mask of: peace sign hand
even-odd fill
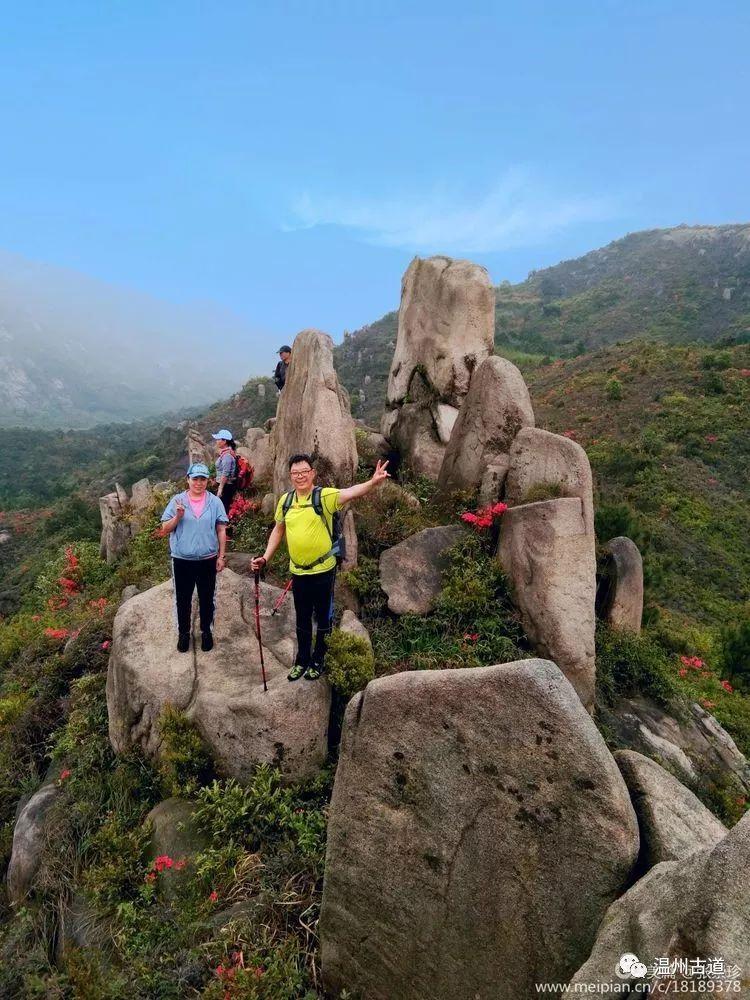
[[[385,479],[390,478],[390,474],[385,470],[388,464],[388,460],[384,461],[378,461],[374,472],[371,481],[374,485],[379,485],[386,480]]]

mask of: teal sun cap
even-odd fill
[[[208,479],[209,477],[209,468],[203,463],[192,463],[187,472],[188,478],[198,478],[200,477]]]
[[[233,436],[230,430],[224,429],[220,429],[216,434],[212,434],[212,438],[216,440],[222,440],[229,441],[233,440]]]

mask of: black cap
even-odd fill
[[[287,345],[283,345],[279,348],[277,353],[287,352],[291,353],[291,347]]]

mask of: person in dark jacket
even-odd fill
[[[280,360],[277,364],[275,369],[273,378],[279,392],[283,390],[285,383],[291,356],[291,347],[287,345],[283,345],[279,350]]]

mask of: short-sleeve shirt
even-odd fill
[[[218,481],[224,475],[227,482],[233,482],[236,477],[236,461],[230,449],[225,449],[218,457],[216,461],[216,477]]]
[[[326,572],[336,566],[336,557],[333,555],[308,569],[302,569],[299,564],[308,565],[331,550],[332,541],[332,521],[334,512],[341,509],[339,498],[340,490],[336,488],[323,488],[321,492],[321,502],[326,520],[327,528],[319,514],[315,512],[312,503],[312,493],[308,496],[300,499],[296,494],[293,502],[285,517],[283,513],[283,502],[286,494],[282,494],[276,507],[275,518],[276,523],[285,523],[286,528],[285,535],[290,558],[289,571],[295,575],[305,575]]]
[[[162,522],[170,520],[177,513],[176,500],[180,499],[185,507],[185,513],[175,529],[170,534],[170,550],[172,557],[180,559],[197,560],[214,557],[218,554],[219,546],[216,524],[227,524],[229,520],[221,499],[209,492],[205,493],[206,503],[199,517],[195,516],[186,491],[171,498],[161,517]]]

